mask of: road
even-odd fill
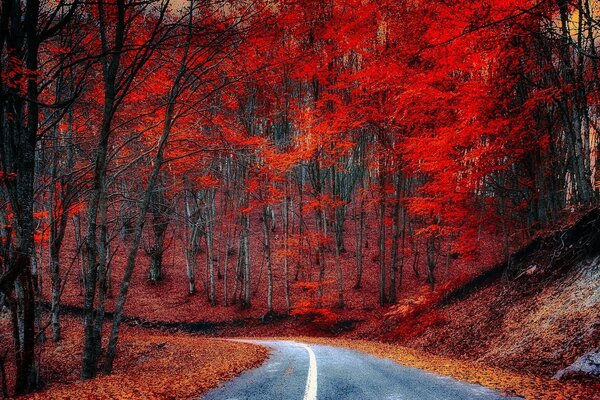
[[[468,400],[517,399],[503,396],[499,393],[481,386],[463,382],[417,369],[400,365],[390,360],[379,358],[347,349],[288,341],[272,341],[248,340],[247,342],[268,346],[273,349],[270,357],[262,366],[245,372],[237,378],[206,394],[202,399],[207,400],[288,400],[434,400]]]

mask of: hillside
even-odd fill
[[[538,239],[514,256],[514,261],[508,269],[504,263],[497,267],[498,273],[488,274],[446,294],[439,303],[411,318],[389,321],[375,336],[382,335],[389,340],[422,350],[455,358],[477,361],[489,365],[549,377],[574,362],[579,356],[600,347],[600,212],[596,209],[582,217],[573,225]],[[428,325],[417,333],[411,328],[424,323]]]

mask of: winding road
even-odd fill
[[[274,341],[248,340],[247,342],[267,346],[273,349],[270,358],[260,367],[247,371],[235,379],[207,393],[202,399],[207,400],[288,400],[462,400],[518,399],[503,396],[499,393],[481,386],[463,382],[417,369],[400,365],[390,360],[379,358],[351,350],[323,345],[306,344],[292,341]]]

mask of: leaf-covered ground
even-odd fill
[[[506,367],[516,371],[527,371],[546,376],[552,376],[559,370],[569,365],[582,354],[600,345],[600,266],[583,268],[570,276],[551,282],[546,280],[535,286],[528,282],[506,283],[498,282],[476,293],[467,299],[420,316],[421,320],[437,315],[442,318],[417,335],[396,338],[400,344],[414,348],[433,351],[437,354],[464,359],[476,360],[491,366]]]
[[[377,356],[391,359],[403,365],[418,368],[472,383],[476,383],[512,395],[521,396],[528,400],[586,400],[597,399],[600,392],[600,383],[571,381],[565,382],[529,375],[520,374],[502,369],[464,360],[458,360],[426,353],[401,346],[364,340],[321,338],[297,338],[297,340],[306,342],[350,348]]]
[[[427,309],[423,313],[383,324],[370,336],[377,339],[386,338],[400,345],[456,359],[475,361],[486,365],[550,378],[558,371],[572,364],[577,358],[600,345],[600,254],[597,247],[589,245],[591,238],[598,237],[597,228],[584,216],[543,236],[536,251],[525,254],[524,258],[513,266],[514,278],[497,279],[481,287],[473,289],[470,295]]]
[[[163,333],[129,327],[125,327],[120,342],[120,352],[116,360],[115,373],[87,381],[79,381],[78,377],[81,358],[81,336],[80,321],[69,320],[66,324],[65,339],[55,345],[50,343],[43,354],[45,368],[43,372],[47,385],[45,390],[22,398],[43,400],[62,399],[186,399],[197,398],[203,393],[238,374],[263,362],[268,357],[268,350],[260,346],[214,339],[201,338],[177,333]]]
[[[250,248],[252,264],[252,307],[245,310],[233,301],[235,262],[230,260],[228,269],[229,307],[224,304],[224,268],[221,262],[217,265],[217,278],[216,283],[217,307],[210,307],[204,289],[199,285],[198,295],[190,296],[187,291],[188,286],[185,265],[185,244],[177,237],[170,239],[171,243],[164,253],[163,264],[164,280],[152,283],[148,279],[149,258],[142,252],[138,257],[125,309],[125,315],[142,318],[149,321],[189,322],[205,321],[214,322],[225,322],[248,318],[261,318],[267,311],[267,287],[262,242],[262,227],[257,224],[252,226]],[[347,252],[341,254],[341,266],[343,271],[345,290],[344,294],[345,308],[334,312],[342,319],[378,322],[387,311],[378,304],[378,267],[376,239],[378,234],[375,216],[368,216],[364,235],[372,245],[364,248],[362,286],[360,290],[353,289],[356,275],[356,250],[354,240],[347,239],[345,243]],[[448,280],[476,276],[493,265],[499,252],[497,242],[493,236],[484,236],[480,244],[482,252],[474,262],[461,259],[453,260],[448,271],[441,267],[436,271],[437,279],[442,284]],[[428,287],[426,280],[425,264],[421,255],[417,264],[418,276],[410,268],[414,255],[408,245],[405,253],[407,265],[399,291],[401,297],[411,296]],[[115,252],[111,261],[111,270],[113,282],[113,296],[107,299],[107,310],[112,311],[126,262],[125,244],[117,236],[114,240],[114,246],[120,250]],[[284,277],[280,259],[274,256],[274,310],[278,313],[285,313],[287,308],[284,297]],[[64,305],[83,307],[79,275],[74,273],[68,276],[61,300]],[[326,268],[324,294],[326,307],[334,307],[336,303],[336,268]],[[311,299],[312,292],[292,283],[290,290],[292,306]],[[79,247],[73,239],[73,233],[69,230],[60,256],[70,261]],[[308,265],[298,271],[298,280],[316,280],[318,275],[318,266]],[[283,250],[283,236],[278,229],[271,240],[274,254]],[[356,226],[349,220],[345,229],[348,238],[354,238]],[[51,301],[50,285],[44,285],[44,301]],[[297,266],[295,260],[289,276],[295,278]],[[203,275],[205,266],[200,263],[198,273]],[[215,237],[225,235],[216,227]],[[258,211],[252,218],[260,218]],[[50,276],[50,272],[46,270],[46,276]],[[201,250],[206,251],[202,243]]]

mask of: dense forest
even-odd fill
[[[511,253],[567,214],[599,204],[600,50],[598,46],[600,4],[592,0],[477,0],[473,1],[303,0],[101,0],[1,0],[0,27],[0,307],[10,318],[13,354],[1,355],[15,358],[14,394],[24,394],[39,388],[44,342],[62,340],[62,294],[77,291],[83,329],[79,375],[85,380],[112,370],[132,277],[141,268],[147,280],[160,287],[170,267],[186,274],[177,289],[205,307],[231,307],[239,311],[260,306],[265,318],[281,314],[323,320],[347,305],[348,292],[376,291],[373,308],[396,304],[408,289],[407,276],[421,273],[428,291],[448,282],[449,267],[481,256],[482,246],[495,245],[497,262],[509,262]],[[171,266],[165,256],[169,250],[181,254],[181,261]],[[111,324],[103,324],[111,300]]]

